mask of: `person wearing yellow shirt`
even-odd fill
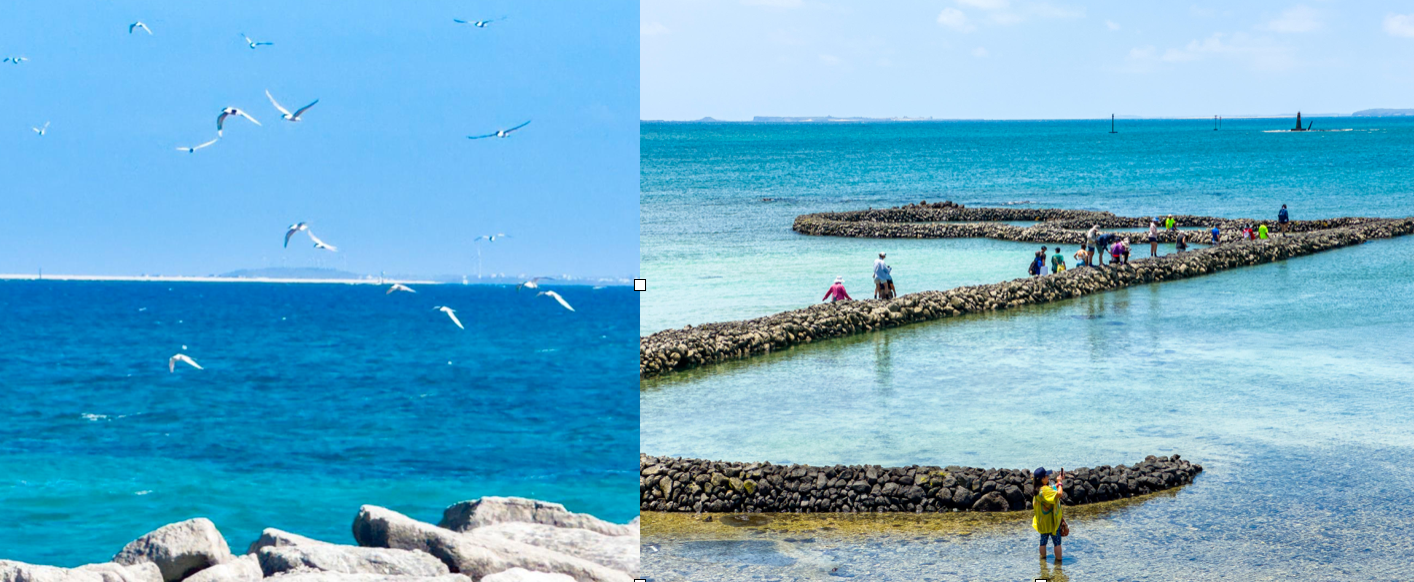
[[[1173,216],[1174,215],[1169,215],[1165,221],[1165,229],[1170,231],[1175,230],[1176,225],[1176,221]]]
[[[1263,223],[1259,225],[1258,232],[1258,238],[1264,240],[1269,238],[1268,234],[1269,232],[1267,225]]]
[[[1062,538],[1060,531],[1063,518],[1061,501],[1064,497],[1063,484],[1064,470],[1057,476],[1055,488],[1050,486],[1052,473],[1040,467],[1033,472],[1033,489],[1035,493],[1032,501],[1033,511],[1033,527],[1040,535],[1040,559],[1045,561],[1048,538],[1053,544],[1056,564],[1060,564],[1062,559]]]

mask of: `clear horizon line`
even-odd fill
[[[711,119],[716,122],[729,123],[748,123],[755,122],[755,117],[798,119],[809,119],[850,121],[854,120],[911,122],[1000,121],[1081,121],[1104,120],[1104,117],[1007,118],[960,118],[896,116],[886,117],[850,116],[770,115],[757,115],[750,119],[719,119],[709,115],[700,118],[688,119],[651,119],[641,118],[639,122],[699,122],[704,119]],[[1215,117],[1226,119],[1281,119],[1295,117],[1298,112],[1269,114],[1219,114],[1203,116],[1158,115],[1154,116],[1123,114],[1115,114],[1114,119],[1143,120],[1211,120]],[[1354,113],[1342,113],[1322,112],[1310,113],[1300,112],[1305,117],[1354,117]],[[1394,115],[1392,116],[1368,116],[1371,117],[1414,117],[1414,115]],[[791,123],[785,121],[777,123]]]

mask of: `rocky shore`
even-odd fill
[[[640,510],[645,511],[677,512],[802,513],[845,512],[996,512],[1028,510],[1034,493],[1030,470],[990,469],[912,465],[907,467],[773,465],[769,463],[734,463],[640,455]],[[1170,457],[1148,456],[1141,463],[1067,470],[1065,483],[1066,505],[1083,505],[1143,495],[1190,484],[1203,467],[1174,455]]]
[[[368,582],[631,582],[639,573],[639,521],[616,525],[587,515],[568,512],[562,505],[521,498],[486,497],[449,506],[439,524],[422,523],[390,510],[374,506],[362,506],[351,528],[356,545],[332,544],[269,528],[241,556],[233,555],[224,537],[210,520],[199,518],[167,525],[129,543],[110,562],[67,569],[0,560],[0,582],[242,582],[269,579],[273,582],[363,581]]]
[[[1295,223],[1295,232],[1267,240],[1233,240],[1213,247],[1155,258],[1135,258],[1127,265],[1072,269],[1059,274],[904,295],[891,300],[866,300],[826,303],[750,320],[707,324],[662,331],[640,339],[640,379],[647,379],[710,364],[753,357],[807,343],[932,320],[1062,300],[1137,285],[1195,277],[1234,268],[1259,265],[1379,239],[1414,234],[1414,218],[1394,219],[1343,218]],[[893,209],[807,215],[797,218],[796,230],[807,234],[894,238],[981,236],[1011,240],[1079,244],[1085,233],[1054,227],[1068,224],[1117,228],[1131,221],[1147,221],[1087,211],[1044,209],[966,209],[959,206],[920,205]],[[1045,220],[1048,226],[1023,228],[1002,224],[916,224],[921,220],[1035,220]],[[1174,217],[1182,224],[1200,226],[1241,222],[1201,217]],[[1165,236],[1207,236],[1200,232],[1184,235],[1179,231]]]

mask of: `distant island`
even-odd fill
[[[1391,117],[1414,116],[1414,109],[1367,109],[1352,113],[1351,116],[1358,117]]]
[[[295,279],[342,280],[363,280],[375,278],[350,272],[327,268],[302,267],[273,267],[269,268],[241,269],[219,275],[221,278],[277,279],[284,280]]]
[[[921,118],[901,117],[879,118],[857,117],[834,117],[829,115],[821,117],[796,117],[774,116],[754,116],[752,122],[825,122],[882,122],[905,121],[933,121],[933,117]]]

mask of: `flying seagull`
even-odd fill
[[[301,231],[305,231],[309,228],[305,222],[299,222],[288,227],[288,228],[284,238],[284,247],[288,248],[289,239],[296,233]]]
[[[230,116],[235,115],[243,117],[249,120],[259,126],[261,125],[258,121],[243,111],[233,107],[225,107],[222,111],[217,120],[218,132],[218,137],[221,136],[225,119]]]
[[[416,293],[416,291],[409,287],[405,285],[397,283],[393,283],[388,289],[385,294],[391,294],[397,291],[401,291],[411,293]]]
[[[187,355],[180,353],[172,356],[169,360],[169,373],[174,373],[176,365],[179,362],[185,363],[199,370],[203,368]]]
[[[6,62],[14,64],[19,64],[30,59],[22,56],[10,56],[12,57],[7,57],[0,62]]]
[[[470,24],[479,28],[484,28],[491,23],[500,20],[504,20],[505,16],[501,18],[485,20],[470,21],[458,19],[453,19],[455,23],[462,24]]]
[[[474,243],[475,242],[483,240],[487,240],[491,242],[495,242],[498,238],[510,238],[509,236],[503,233],[498,233],[493,235],[481,235],[474,239]]]
[[[314,248],[326,250],[333,252],[337,252],[337,248],[324,242],[316,237],[312,232],[306,229],[305,232],[314,243]]]
[[[468,139],[478,139],[492,137],[506,138],[513,132],[528,125],[530,122],[529,120],[519,125],[508,129],[499,130],[494,133],[476,136],[468,136]]]
[[[183,147],[177,147],[176,149],[180,151],[185,151],[189,153],[193,153],[197,150],[210,146],[217,142],[219,138],[215,138],[209,141],[195,146]]]
[[[32,127],[32,130],[37,133],[40,137],[44,136],[50,123],[50,122],[46,121],[46,123],[41,127]]]
[[[563,307],[573,312],[574,308],[570,306],[564,298],[554,291],[545,291],[537,293],[537,297],[542,295],[551,297],[557,301]]]
[[[253,40],[248,36],[244,33],[241,34],[249,46],[253,50],[259,46],[266,45],[273,45],[273,42],[258,42]]]
[[[152,32],[148,26],[144,23],[139,21],[132,23],[129,27],[129,33],[132,34],[136,29],[140,28],[147,32],[151,36]]]
[[[295,122],[301,121],[301,115],[311,107],[318,103],[318,99],[299,109],[292,114],[275,100],[267,89],[266,94],[276,109],[282,113],[282,118],[288,121]]]
[[[523,288],[534,290],[539,288],[538,281],[545,280],[553,280],[553,277],[534,277],[516,286],[518,292]]]
[[[457,327],[464,330],[465,328],[456,316],[454,310],[445,306],[438,306],[433,308],[446,314]]]

